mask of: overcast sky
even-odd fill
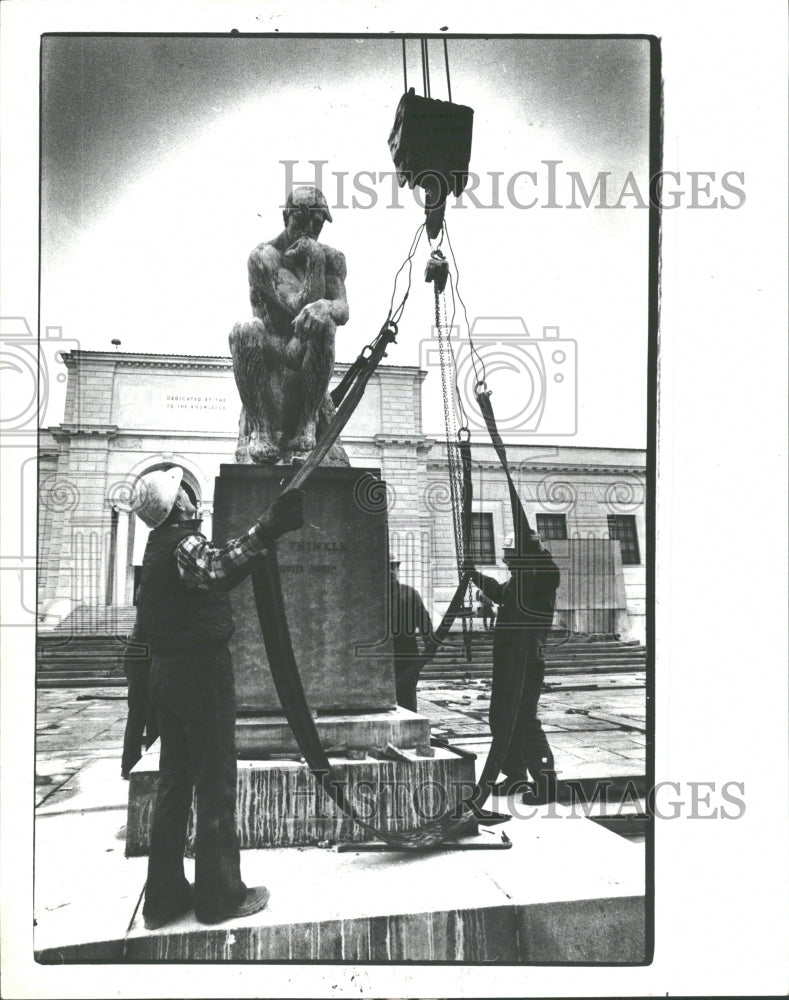
[[[393,192],[392,168],[387,138],[404,84],[400,39],[48,37],[43,41],[41,319],[87,349],[111,350],[111,338],[122,340],[121,350],[228,355],[227,335],[234,322],[250,316],[245,262],[251,247],[278,234],[288,175],[282,161],[296,161],[295,182],[313,180],[312,159],[324,160],[323,187],[334,215],[320,239],[345,252],[350,320],[337,334],[337,359],[350,362],[386,319],[394,276],[424,215],[408,190]],[[550,431],[566,428],[573,372],[559,386],[551,380],[551,351],[543,353],[546,375],[541,443],[645,447],[649,213],[626,196],[620,209],[572,208],[569,171],[578,171],[589,189],[598,173],[608,171],[609,203],[616,203],[630,171],[646,198],[648,170],[649,50],[644,40],[449,39],[452,98],[475,109],[471,170],[481,177],[476,194],[484,206],[495,200],[493,173],[499,174],[498,208],[480,208],[466,197],[448,206],[447,219],[469,317],[520,317],[538,341],[545,326],[560,328],[560,336],[577,344],[578,432],[573,438],[553,438]],[[425,238],[414,260],[414,281],[397,343],[386,363],[426,365],[423,342],[430,339],[434,302],[422,275],[429,249]],[[517,349],[496,341],[487,348],[495,407],[504,423],[523,407],[513,399],[533,391],[527,370],[518,370]],[[431,368],[424,390],[426,430],[440,431],[440,378]],[[431,41],[432,96],[447,97],[442,44]],[[409,84],[421,92],[418,39],[407,41]],[[521,175],[510,192],[522,205],[537,197],[537,206],[521,210],[508,197],[509,180],[519,171],[534,171],[537,183]],[[557,160],[555,201],[562,207],[549,208],[547,160]]]

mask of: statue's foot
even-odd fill
[[[278,464],[291,467],[298,467],[304,464],[310,452],[305,451],[300,451],[296,452],[288,446],[281,451]]]
[[[280,451],[270,440],[260,439],[250,441],[248,449],[251,463],[261,465],[274,464],[280,459]]]
[[[282,450],[283,452],[300,453],[305,455],[314,449],[316,442],[315,433],[307,433],[294,438],[284,444]]]

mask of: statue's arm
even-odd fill
[[[296,316],[304,305],[304,285],[290,271],[283,267],[280,253],[271,244],[261,244],[251,252],[248,262],[248,270],[250,286],[254,293],[254,297],[263,298],[269,303],[284,311],[291,318]]]
[[[325,298],[329,304],[331,315],[336,325],[343,325],[347,323],[349,316],[349,311],[345,286],[345,280],[347,273],[346,263],[344,255],[338,250],[327,250],[327,256],[325,285],[326,291]]]
[[[349,313],[344,281],[346,273],[345,259],[343,254],[328,247],[322,247],[322,256],[325,262],[324,294],[319,298],[306,304],[292,323],[296,337],[311,336],[326,328],[327,319],[331,319],[336,326],[343,325],[348,321]]]

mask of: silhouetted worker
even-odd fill
[[[143,914],[146,929],[156,929],[194,908],[197,919],[210,924],[263,910],[270,896],[266,887],[247,888],[241,879],[236,819],[235,693],[233,669],[228,644],[234,625],[227,593],[253,571],[255,564],[280,535],[303,525],[302,492],[296,490],[283,493],[246,534],[216,549],[199,533],[195,506],[182,486],[182,470],[178,467],[145,475],[139,484],[135,511],[152,530],[145,550],[138,604],[138,623],[152,650],[151,697],[158,714],[161,743],[159,781],[152,829]],[[185,877],[183,861],[187,824],[194,789],[196,800],[195,880],[193,891]]]
[[[159,735],[156,713],[150,702],[150,677],[151,659],[149,646],[142,639],[136,618],[135,625],[128,639],[124,659],[124,670],[128,685],[127,701],[128,710],[121,764],[121,775],[124,780],[128,780],[132,769],[142,756],[141,748],[144,742],[146,750],[151,747]],[[135,592],[135,604],[138,599]]]
[[[413,588],[400,582],[397,576],[398,560],[390,560],[390,622],[393,641],[397,703],[402,707],[417,712],[416,692],[419,672],[412,672],[411,678],[403,678],[404,671],[420,656],[415,634],[421,633],[426,653],[432,649],[433,637],[432,622],[417,591]]]
[[[537,802],[553,801],[556,796],[556,775],[553,756],[537,714],[545,668],[544,643],[552,624],[556,592],[560,582],[560,571],[534,533],[526,547],[527,554],[518,556],[510,538],[504,541],[503,560],[511,575],[505,584],[480,574],[468,560],[464,567],[471,572],[473,583],[499,607],[493,642],[493,676],[489,719],[493,737],[504,738],[513,696],[513,671],[525,670],[523,690],[509,745],[501,769],[511,782],[526,781],[529,774],[537,785]]]

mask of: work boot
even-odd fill
[[[557,773],[553,770],[544,770],[534,775],[536,789],[534,797],[534,804],[541,805],[552,803],[557,801]]]
[[[550,751],[538,761],[528,763],[528,769],[534,784],[534,792],[528,791],[524,793],[522,800],[524,804],[543,805],[557,801],[557,774],[554,768],[554,759]]]
[[[190,883],[187,891],[184,896],[183,901],[165,910],[159,912],[143,913],[143,921],[146,930],[155,930],[178,919],[191,911],[194,905],[194,884]]]
[[[270,897],[269,889],[262,887],[247,888],[245,895],[237,905],[214,917],[209,917],[197,915],[197,919],[203,924],[216,924],[231,919],[249,916],[264,909]]]
[[[505,770],[503,779],[495,786],[494,794],[501,796],[507,796],[511,794],[518,794],[524,791],[528,787],[529,777],[525,768],[521,769],[517,769]]]

